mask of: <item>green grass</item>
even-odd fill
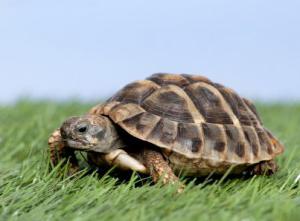
[[[214,180],[209,183],[205,182],[196,185],[191,182],[183,194],[175,194],[175,188],[171,186],[165,187],[153,186],[148,182],[142,186],[135,186],[140,177],[133,174],[130,180],[119,180],[117,176],[109,176],[99,177],[95,175],[68,177],[58,177],[60,173],[56,169],[49,174],[48,167],[49,158],[47,150],[47,139],[50,133],[68,116],[85,113],[93,104],[71,103],[38,102],[20,101],[16,105],[0,107],[0,220],[127,220],[148,221],[161,220],[234,220],[300,220],[300,187],[293,182],[300,172],[300,105],[260,104],[258,106],[266,126],[272,130],[283,142],[287,148],[285,154],[277,159],[282,170],[272,177],[256,177],[246,180],[236,178]]]

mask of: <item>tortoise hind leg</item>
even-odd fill
[[[146,148],[145,147],[143,154],[144,161],[145,165],[150,173],[151,176],[154,182],[156,183],[161,179],[164,185],[180,183],[179,178],[175,175],[173,171],[164,158],[160,152],[152,149]],[[178,190],[179,193],[183,191],[185,185],[181,184]]]
[[[278,171],[278,166],[275,161],[276,160],[272,160],[268,161],[264,161],[257,164],[252,167],[251,166],[250,173],[252,175],[268,175],[268,176],[272,175]]]

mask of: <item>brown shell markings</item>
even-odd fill
[[[240,97],[233,91],[202,76],[166,74],[155,74],[144,80],[135,82],[126,86],[104,104],[93,109],[90,113],[107,115],[131,135],[142,140],[149,142],[170,152],[188,159],[206,160],[213,164],[223,163],[232,164],[252,164],[271,159],[283,152],[283,147],[279,142],[268,130],[264,128],[254,105],[246,99]]]

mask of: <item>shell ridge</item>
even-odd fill
[[[267,129],[263,127],[258,115],[246,100],[223,86],[212,82],[206,78],[201,76],[185,75],[157,74],[149,77],[147,80],[137,81],[137,86],[129,87],[122,90],[106,102],[104,106],[98,106],[91,110],[91,113],[96,114],[102,113],[112,119],[115,123],[120,125],[127,133],[137,138],[162,148],[170,153],[174,152],[188,159],[198,160],[197,162],[202,160],[222,165],[227,164],[251,164],[266,160],[270,160],[283,151],[276,139],[268,133]],[[199,84],[199,88],[205,88],[215,96],[217,104],[219,108],[209,116],[205,116],[186,89],[194,86]],[[215,128],[219,128],[218,138],[213,138],[206,139],[203,124],[213,124]],[[226,125],[231,126],[238,134],[236,142],[230,142],[231,137],[226,131]],[[257,142],[251,142],[245,131],[246,127],[252,128],[250,132],[252,137],[256,138]],[[229,97],[232,93],[233,105],[222,92],[228,90]],[[180,123],[190,132],[183,132],[180,136],[179,127]],[[154,97],[166,92],[173,92],[165,95],[165,99],[157,99]],[[206,155],[203,151],[208,144],[211,149],[211,154]],[[205,103],[214,111],[214,100]],[[222,111],[229,116],[227,122],[226,115],[222,115]],[[210,120],[213,121],[214,115],[218,119],[210,123]],[[169,104],[162,106],[164,100]],[[196,137],[196,130],[193,132],[194,127],[198,128]],[[268,145],[272,145],[272,154],[269,146],[268,150]],[[160,137],[166,132],[166,137]],[[166,125],[163,125],[162,121],[166,121]],[[156,135],[151,138],[152,133]],[[241,116],[236,114],[241,112]],[[178,137],[183,139],[179,141]],[[239,107],[242,105],[246,108]],[[202,147],[198,149],[195,147]]]
[[[268,139],[264,142],[268,142],[267,146],[269,146],[267,151],[269,155],[274,156],[272,155],[276,155],[275,150],[276,152],[276,146],[279,142],[277,140],[269,131],[269,130],[264,127],[261,120],[260,119],[257,114],[255,114],[253,110],[250,107],[248,103],[250,103],[250,101],[246,102],[246,99],[242,99],[243,102],[245,106],[251,115],[256,119],[257,125],[253,125],[254,128],[257,132],[258,134],[258,129],[262,130],[265,134],[265,135]],[[283,148],[282,148],[280,149],[285,149]],[[280,143],[279,145],[281,145]]]
[[[237,130],[238,130],[239,135],[239,139],[238,144],[235,150],[236,153],[247,162],[252,156],[249,155],[251,155],[250,148],[251,148],[249,143],[246,139],[243,131],[241,123],[238,118],[234,113],[230,106],[225,99],[222,93],[216,88],[212,85],[205,82],[196,82],[191,85],[197,85],[201,87],[205,88],[212,92],[215,96],[219,98],[222,106],[223,107],[225,112],[228,114]]]

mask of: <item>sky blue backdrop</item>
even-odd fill
[[[300,1],[252,0],[186,1],[164,0],[109,1],[45,0],[0,0],[0,102],[12,101],[22,95],[29,95],[40,98],[45,97],[64,99],[75,96],[91,99],[96,99],[111,94],[126,83],[136,79],[141,79],[154,72],[164,72],[204,74],[214,80],[229,86],[248,97],[264,99],[300,99]]]

